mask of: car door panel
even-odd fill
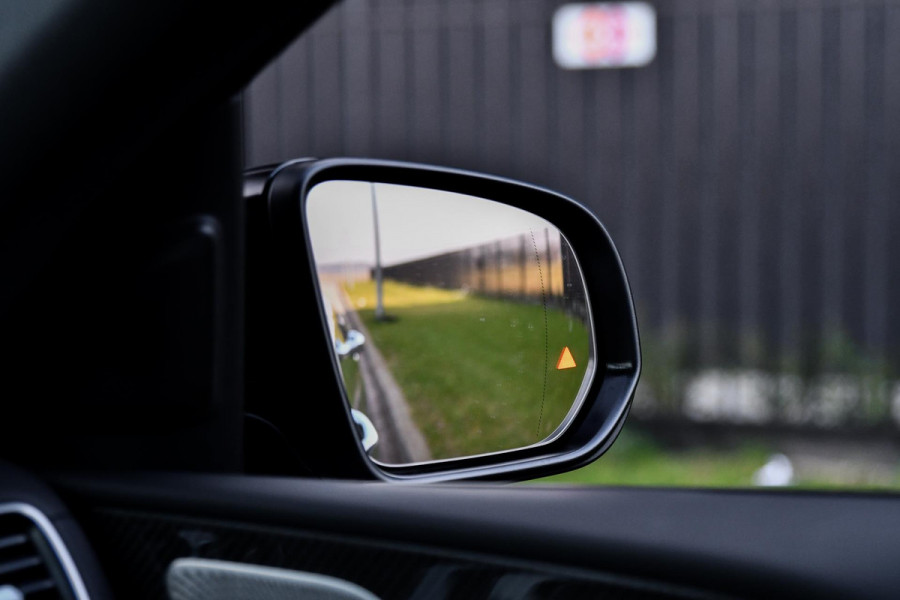
[[[346,578],[386,598],[416,598],[415,590],[445,578],[447,597],[490,597],[495,586],[530,577],[552,581],[518,597],[603,597],[606,592],[641,597],[700,597],[711,594],[738,597],[891,597],[900,583],[900,574],[893,567],[900,543],[890,535],[900,524],[893,498],[874,495],[571,487],[484,484],[404,485],[370,482],[297,480],[290,478],[159,474],[151,477],[66,477],[58,483],[63,495],[75,506],[101,556],[123,589],[159,588],[167,564],[176,557],[193,555],[299,569]],[[207,541],[191,547],[185,531]]]

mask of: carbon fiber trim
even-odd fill
[[[167,590],[171,600],[243,600],[249,598],[256,600],[295,600],[299,598],[306,600],[380,600],[375,596],[358,586],[340,579],[291,570],[198,558],[179,558],[170,565],[167,574]]]
[[[97,509],[91,513],[93,541],[108,572],[117,597],[168,599],[165,583],[167,570],[174,560],[184,557],[198,557],[303,571],[342,579],[370,591],[383,600],[475,600],[480,598],[495,600],[519,599],[540,600],[657,600],[667,598],[709,598],[704,593],[548,566],[507,562],[498,557],[469,555],[459,556],[434,549],[373,542],[310,532],[112,509]]]

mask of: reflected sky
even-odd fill
[[[374,264],[375,246],[372,203],[372,193],[374,188],[379,222],[382,263],[386,266],[453,250],[461,249],[545,228],[556,231],[547,221],[530,213],[501,203],[457,193],[400,185],[354,181],[329,181],[317,185],[308,193],[307,216],[316,259],[320,265],[349,264]]]

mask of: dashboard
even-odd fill
[[[540,561],[505,556],[489,551],[480,552],[391,539],[375,539],[353,528],[354,519],[348,514],[343,528],[311,526],[300,504],[295,511],[270,511],[257,505],[269,518],[260,519],[259,511],[247,511],[241,502],[228,506],[208,506],[201,493],[188,492],[194,485],[144,487],[136,479],[109,477],[63,477],[62,488],[68,490],[78,521],[51,487],[32,474],[11,465],[0,466],[0,600],[49,599],[85,600],[117,597],[198,600],[227,597],[262,598],[327,598],[351,600],[457,598],[647,598],[706,598],[714,596],[699,590]],[[274,525],[293,513],[294,526]],[[281,486],[302,487],[303,481],[280,481]],[[276,503],[288,499],[277,492],[269,498]],[[315,512],[322,508],[316,501],[306,505]]]
[[[52,477],[54,492],[31,476],[4,468],[3,503],[23,503],[40,510],[57,531],[90,598],[114,597],[201,600],[205,598],[372,598],[404,600],[474,598],[498,599],[665,598],[891,598],[898,587],[894,557],[900,555],[900,541],[890,534],[900,526],[894,497],[874,495],[493,485],[407,485],[262,476],[173,473],[66,474]],[[324,586],[340,596],[318,596],[308,591],[311,584],[321,593]],[[221,586],[244,591],[236,596],[223,595]]]

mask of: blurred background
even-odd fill
[[[601,461],[552,480],[610,484],[714,486],[786,485],[813,488],[900,488],[900,322],[890,308],[899,304],[900,143],[900,4],[887,0],[676,0],[640,5],[654,27],[628,20],[622,5],[574,5],[546,0],[345,0],[266,69],[243,93],[247,167],[302,157],[357,156],[426,162],[501,175],[552,188],[589,206],[617,242],[633,288],[641,332],[644,367],[634,406],[621,438]],[[636,41],[652,46],[650,61],[631,65],[619,47]],[[562,61],[559,48],[566,48],[581,64]],[[572,21],[559,25],[562,8]]]

